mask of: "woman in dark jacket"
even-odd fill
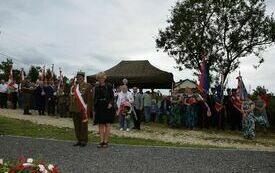
[[[115,111],[114,104],[114,95],[111,84],[104,83],[107,77],[105,73],[104,72],[100,72],[97,76],[96,78],[99,84],[95,86],[94,91],[94,109],[95,115],[94,120],[94,124],[99,124],[100,143],[99,143],[98,147],[101,148],[105,147],[104,148],[108,147],[109,140],[110,134],[110,124],[114,122]]]

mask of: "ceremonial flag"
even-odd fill
[[[61,68],[59,68],[59,78],[58,91],[60,88],[61,84],[63,84],[63,78]]]
[[[45,83],[46,79],[46,68],[44,64],[42,71],[42,81],[44,81]]]
[[[39,74],[38,77],[39,75],[39,80],[42,81],[43,81],[43,68],[40,68],[39,70]]]
[[[215,101],[215,108],[217,112],[220,112],[222,108],[222,99],[223,95],[222,86],[220,83],[217,87],[216,85],[216,92],[217,90]]]
[[[217,112],[220,112],[222,108],[223,91],[224,76],[222,75],[221,75],[221,80],[220,85],[219,83],[217,87],[216,85],[216,91],[217,91],[215,99],[215,108]]]
[[[23,67],[20,72],[20,82],[21,82],[25,80],[24,72]]]
[[[14,83],[13,78],[12,68],[11,66],[9,74],[8,85],[11,87],[13,87]]]
[[[201,93],[206,92],[204,93],[208,93],[209,88],[208,81],[208,75],[207,64],[205,60],[205,59],[204,57],[202,63],[201,67],[201,71],[200,82],[198,88]]]
[[[246,88],[244,84],[241,76],[239,72],[239,76],[237,78],[238,82],[237,93],[239,96],[240,100],[245,100],[248,96],[248,94]]]
[[[50,79],[50,81],[54,81],[54,64],[52,64],[51,74]]]

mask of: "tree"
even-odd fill
[[[37,68],[36,67],[32,65],[30,68],[28,75],[28,77],[29,77],[31,82],[36,82],[39,76],[39,72]]]
[[[49,68],[47,68],[46,71],[46,78],[49,82],[50,81],[51,75],[51,71],[53,71]],[[57,77],[55,73],[54,74],[54,81],[58,80],[57,79]]]
[[[12,59],[8,59],[7,57],[6,61],[2,61],[0,65],[0,79],[5,79],[3,80],[8,81],[9,73],[10,75],[10,70],[12,67],[13,63]]]
[[[223,75],[225,80],[228,75],[239,67],[240,63],[240,58],[253,54],[259,59],[259,65],[265,61],[260,53],[275,42],[275,24],[273,16],[265,15],[266,8],[264,0],[236,0],[232,1],[224,0],[186,0],[178,3],[172,8],[170,17],[167,21],[169,25],[163,30],[159,30],[159,34],[156,40],[156,46],[158,50],[161,49],[176,60],[178,70],[182,70],[184,65],[185,68],[195,70],[195,73],[200,72],[200,67],[203,57],[206,59],[208,68],[213,74]]]
[[[252,95],[252,98],[255,99],[258,94],[266,94],[270,96],[271,96],[275,95],[271,92],[268,92],[268,88],[267,90],[264,86],[257,86],[255,90],[254,88]]]
[[[63,83],[66,84],[67,84],[67,80],[69,84],[69,78],[67,76],[63,76]]]

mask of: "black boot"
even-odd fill
[[[80,142],[76,142],[78,143],[73,144],[74,147],[79,146],[82,144]]]

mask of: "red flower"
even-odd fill
[[[51,173],[60,173],[60,170],[59,169],[55,164],[54,167]]]
[[[26,168],[22,165],[18,165],[13,169],[16,170],[22,170]]]
[[[25,157],[23,156],[21,156],[16,160],[20,163],[25,163],[26,161]]]
[[[31,173],[39,173],[39,171],[37,170],[32,170]]]
[[[22,164],[18,165],[17,165],[8,172],[11,173],[16,173],[18,171],[23,170],[27,168],[32,167],[31,165],[27,165],[25,166]]]
[[[8,172],[11,173],[15,173],[19,170],[23,170],[24,168],[24,166],[22,165],[18,165],[14,167]]]
[[[44,162],[43,160],[38,163],[44,166],[46,165],[45,160]]]

